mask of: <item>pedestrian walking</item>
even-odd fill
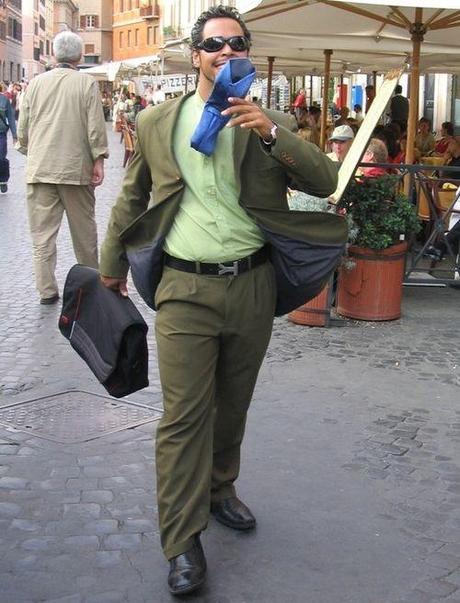
[[[8,130],[10,130],[13,138],[13,143],[17,143],[17,136],[15,116],[14,110],[10,101],[6,94],[3,93],[2,85],[0,83],[0,168],[0,193],[5,194],[8,190],[8,183],[10,175],[9,162],[7,155],[8,150],[7,141]]]
[[[108,157],[107,136],[101,99],[97,83],[90,75],[79,72],[77,68],[82,52],[82,39],[71,31],[65,31],[58,34],[53,41],[54,54],[58,63],[55,68],[36,77],[30,83],[23,98],[18,128],[18,149],[27,155],[26,171],[28,216],[32,240],[35,277],[41,304],[54,304],[60,296],[55,276],[56,258],[56,240],[64,212],[67,216],[75,254],[78,262],[94,268],[98,268],[97,231],[95,217],[95,187],[102,184],[104,176],[104,158]]]
[[[197,589],[205,580],[206,562],[199,535],[206,528],[210,514],[219,522],[236,530],[252,530],[257,523],[252,511],[238,498],[234,483],[239,475],[241,446],[248,409],[259,370],[269,341],[281,285],[275,283],[275,239],[299,250],[312,226],[305,212],[290,212],[287,203],[287,183],[292,179],[313,195],[324,197],[335,191],[338,173],[332,162],[315,146],[297,137],[294,117],[279,112],[262,110],[257,103],[241,98],[229,98],[229,107],[222,112],[230,127],[221,127],[214,150],[205,154],[190,146],[218,75],[234,64],[229,61],[248,57],[251,35],[236,9],[219,5],[203,12],[191,30],[192,65],[198,72],[198,91],[140,112],[137,123],[137,146],[112,213],[101,254],[102,283],[127,296],[126,275],[130,266],[134,281],[148,303],[157,309],[155,329],[165,410],[157,430],[156,447],[157,486],[161,543],[170,564],[168,582],[171,593],[181,595]],[[340,217],[332,215],[335,231],[321,230],[322,243],[345,242],[346,230]],[[152,207],[146,212],[152,192]],[[271,251],[266,245],[271,236]]]
[[[398,84],[395,88],[394,95],[390,102],[390,120],[399,124],[402,133],[406,132],[407,128],[407,123],[409,111],[409,102],[407,98],[402,95],[402,86]]]

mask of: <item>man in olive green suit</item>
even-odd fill
[[[126,277],[129,267],[137,289],[149,305],[155,309],[158,357],[165,409],[156,434],[156,460],[160,532],[163,549],[170,562],[168,582],[172,594],[181,595],[197,589],[205,580],[206,564],[199,533],[206,528],[210,513],[228,527],[241,530],[254,529],[256,521],[248,507],[237,498],[234,485],[239,473],[240,452],[247,412],[259,370],[270,338],[274,315],[285,311],[279,282],[275,283],[274,257],[280,258],[289,242],[314,256],[331,249],[340,254],[347,232],[343,219],[332,215],[329,227],[322,228],[322,217],[289,211],[286,199],[287,181],[295,179],[299,187],[324,198],[335,190],[338,175],[332,162],[315,147],[296,136],[291,116],[262,110],[257,104],[238,98],[229,99],[231,106],[222,113],[231,117],[230,126],[220,131],[214,153],[209,157],[191,148],[190,140],[213,86],[216,75],[229,59],[247,57],[251,36],[235,8],[213,7],[201,15],[191,33],[192,61],[199,74],[197,93],[142,111],[137,121],[137,147],[112,214],[101,255],[101,272],[104,284],[127,296]]]

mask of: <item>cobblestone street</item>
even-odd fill
[[[252,533],[237,533],[211,521],[203,537],[210,575],[204,590],[183,600],[209,603],[426,603],[434,601],[460,602],[460,426],[459,289],[410,287],[404,289],[403,318],[386,324],[352,321],[326,329],[295,326],[283,318],[278,318],[248,420],[238,492],[257,517],[259,527]],[[25,207],[24,158],[13,150],[10,138],[11,181],[7,195],[0,195],[0,317],[0,603],[171,603],[166,584],[167,566],[160,549],[156,514],[153,435],[162,407],[153,336],[154,314],[144,306],[131,285],[130,293],[149,324],[150,386],[122,401],[111,400],[57,329],[60,306],[40,306],[33,279],[30,241]],[[111,156],[106,165],[106,180],[97,192],[98,229],[101,241],[123,174],[120,137],[109,129]],[[67,271],[75,262],[66,225],[59,235],[58,276],[61,291]]]

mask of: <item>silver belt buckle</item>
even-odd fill
[[[232,266],[226,266],[222,263],[218,263],[219,270],[218,271],[218,276],[221,276],[225,274],[231,274],[235,276],[239,275],[238,274],[238,261],[234,261]]]

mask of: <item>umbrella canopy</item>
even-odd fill
[[[237,4],[253,36],[252,57],[275,56],[275,67],[305,61],[306,73],[323,68],[321,50],[332,49],[331,73],[340,73],[342,66],[349,71],[384,71],[402,65],[413,48],[412,25],[415,21],[414,5],[428,6],[423,11],[423,23],[427,27],[422,47],[422,55],[431,55],[429,71],[445,72],[445,61],[440,60],[438,69],[434,57],[439,54],[457,56],[456,64],[460,66],[460,39],[458,28],[460,24],[460,10],[453,10],[455,6],[460,9],[458,0],[441,0],[437,3],[423,0],[401,0],[396,7],[366,1],[350,2],[343,0],[320,0],[313,2],[309,0],[238,0]]]
[[[161,58],[157,55],[150,55],[148,56],[122,60],[124,61],[112,61],[86,69],[85,72],[91,74],[99,80],[113,81],[117,78],[121,78],[125,77],[129,74],[140,76],[141,75],[150,75],[157,72],[160,68],[161,62]]]
[[[325,73],[327,79],[332,71],[332,57],[351,64],[351,52],[357,53],[369,69],[369,57],[381,54],[387,68],[394,66],[393,60],[407,61],[410,52],[411,80],[411,90],[406,161],[411,162],[413,157],[417,117],[420,58],[430,54],[430,71],[444,71],[445,60],[436,62],[436,56],[452,55],[451,66],[460,64],[460,13],[458,0],[400,0],[397,6],[390,6],[379,1],[357,0],[350,2],[343,0],[237,0],[237,7],[245,16],[245,20],[254,37],[254,52],[264,52],[272,60],[278,56],[285,61],[288,47],[299,42],[296,53],[318,50],[326,50]],[[323,111],[322,138],[324,142],[325,111]],[[323,109],[327,106],[326,95],[323,99]],[[256,36],[261,36],[259,43]]]

